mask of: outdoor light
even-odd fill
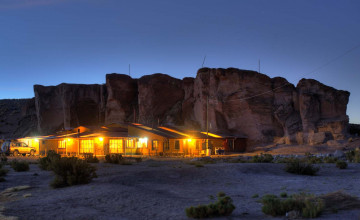
[[[72,140],[69,138],[66,140],[69,142]]]
[[[188,139],[188,142],[191,142],[192,140],[193,139]]]
[[[39,139],[35,139],[34,138],[35,142],[39,142]]]
[[[102,143],[103,139],[102,136],[101,138],[100,136],[99,141],[101,141]]]
[[[144,137],[146,138],[139,138],[140,143],[147,143],[148,139],[149,138]]]

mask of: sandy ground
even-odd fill
[[[98,177],[89,184],[57,189],[52,189],[49,184],[53,177],[52,172],[40,170],[36,164],[31,164],[28,172],[15,172],[10,168],[5,182],[0,183],[0,192],[10,187],[28,184],[31,188],[19,191],[13,196],[0,196],[1,206],[5,207],[2,213],[6,216],[16,216],[20,219],[187,219],[184,209],[192,205],[206,204],[212,201],[209,196],[216,195],[218,191],[223,191],[232,197],[236,208],[231,216],[222,219],[282,219],[264,215],[261,211],[261,204],[258,202],[259,198],[251,198],[255,194],[259,194],[260,197],[266,194],[279,194],[284,191],[289,194],[303,192],[322,194],[342,190],[356,196],[360,196],[360,164],[350,164],[347,170],[338,170],[334,164],[322,164],[319,174],[315,176],[302,176],[290,174],[284,171],[284,164],[227,163],[219,162],[215,164],[207,164],[202,168],[187,164],[185,159],[150,160],[128,166],[102,163],[96,164]],[[351,211],[340,211],[336,214],[330,213],[323,214],[320,219],[360,219],[360,209]]]

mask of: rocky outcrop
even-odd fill
[[[153,126],[157,126],[163,124],[174,124],[172,125],[182,124],[182,103],[184,99],[185,92],[182,86],[182,81],[178,79],[171,77],[167,75],[158,73],[158,74],[149,75],[141,77],[138,81],[138,88],[139,122]]]
[[[202,129],[206,129],[206,106],[208,106],[209,130],[213,132],[248,136],[249,146],[280,140],[275,137],[283,137],[284,143],[315,144],[324,143],[328,140],[344,138],[347,130],[348,120],[346,113],[346,108],[349,96],[349,92],[338,90],[324,85],[315,80],[309,79],[302,79],[296,87],[289,83],[284,78],[276,77],[272,79],[265,75],[252,71],[241,70],[233,68],[223,69],[215,69],[203,68],[198,71],[194,86],[194,114]]]
[[[347,103],[348,103],[350,93],[346,91],[337,90],[312,79],[303,79],[298,82],[297,88],[299,99],[299,103],[300,113],[303,125],[303,131],[311,134],[320,132],[326,134],[324,135],[331,139],[343,139],[347,133],[348,125],[348,117],[346,114]]]
[[[35,106],[35,99],[34,98],[30,99],[10,99],[0,100],[0,139],[14,138],[22,136],[37,135],[37,120]]]
[[[33,119],[18,119],[33,113],[27,113],[15,119],[24,123],[37,122],[37,126],[43,134],[50,133],[60,129],[78,126],[100,125],[114,123],[138,122],[152,126],[164,125],[168,124],[182,126],[186,129],[200,129],[222,134],[248,137],[248,147],[275,142],[279,143],[320,144],[332,140],[343,140],[347,134],[348,120],[346,109],[349,97],[349,92],[337,90],[312,79],[302,79],[296,87],[283,78],[279,77],[272,78],[257,72],[233,68],[223,69],[202,68],[198,72],[196,78],[187,77],[181,80],[164,74],[156,74],[143,76],[139,79],[134,79],[127,75],[119,74],[106,74],[106,85],[95,85],[61,84],[57,86],[34,86],[35,101],[25,103],[33,103],[33,107],[25,107],[36,113],[37,121]]]
[[[44,134],[48,134],[58,130],[74,127],[82,125],[86,126],[103,124],[105,116],[105,101],[106,97],[105,86],[96,84],[92,85],[72,84],[61,84],[57,86],[46,86],[36,85],[34,86],[35,100],[38,122],[38,129]]]
[[[116,123],[121,123],[135,121],[136,116],[138,113],[138,91],[137,80],[130,77],[130,76],[122,74],[106,74],[106,80],[107,98],[106,105],[105,124]]]

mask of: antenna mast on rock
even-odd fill
[[[129,66],[129,77],[131,75],[130,72],[130,63]]]
[[[258,61],[258,73],[260,73],[260,58]]]
[[[202,69],[203,67],[206,59],[206,55],[205,54],[202,64]]]

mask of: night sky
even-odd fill
[[[163,1],[78,0],[0,0],[0,99],[11,98],[29,98],[34,96],[32,84],[55,85],[62,83],[105,83],[105,73],[128,73],[128,68],[131,63],[131,76],[135,78],[154,73],[165,73],[177,78],[194,77],[201,65],[206,54],[205,66],[216,68],[236,67],[241,69],[258,70],[258,60],[261,59],[261,72],[272,77],[279,76],[284,77],[296,85],[301,78],[313,78],[325,84],[351,93],[348,108],[349,121],[360,124],[360,1],[334,0],[281,1],[257,0],[201,0]]]

